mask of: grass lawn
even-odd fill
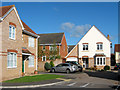
[[[37,82],[41,81],[54,79],[63,77],[65,76],[60,75],[46,74],[41,74],[41,75],[27,76],[22,77],[10,80],[4,81],[2,82],[9,83],[18,83],[31,82]]]

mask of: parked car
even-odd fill
[[[116,63],[114,69],[117,70],[119,69],[120,65],[120,63]]]
[[[119,66],[118,73],[118,79],[120,82],[120,68]]]
[[[83,68],[82,67],[78,62],[74,61],[68,61],[65,63],[70,63],[74,65],[77,65],[79,69],[80,72],[82,72]]]
[[[57,72],[66,72],[67,74],[71,72],[79,71],[79,70],[78,66],[68,63],[60,63],[62,64],[58,64],[57,66],[51,68],[51,70],[50,70],[52,73]]]

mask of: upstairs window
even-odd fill
[[[43,45],[43,50],[45,50],[45,45]]]
[[[34,37],[29,37],[28,43],[29,47],[34,47]]]
[[[52,51],[57,50],[57,47],[55,46],[49,46],[49,50]]]
[[[88,44],[83,44],[83,50],[88,50]]]
[[[11,25],[9,25],[9,37],[10,39],[14,39],[15,41],[15,26]]]
[[[97,50],[103,50],[103,44],[97,44]]]

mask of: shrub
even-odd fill
[[[106,65],[105,67],[104,65],[104,70],[107,71],[105,70],[110,70],[110,66]]]
[[[101,69],[101,71],[104,71],[104,69]]]
[[[56,59],[61,59],[61,57],[62,56],[58,55],[57,54]]]
[[[53,67],[54,67],[54,65],[53,61],[50,61],[50,66]]]
[[[47,71],[51,69],[51,66],[47,61],[44,66],[45,70]]]

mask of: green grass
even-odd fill
[[[2,82],[9,83],[18,83],[31,82],[37,82],[41,81],[54,79],[63,77],[65,76],[59,75],[47,74],[43,74],[41,75],[27,76],[22,77],[10,80],[4,81]]]

